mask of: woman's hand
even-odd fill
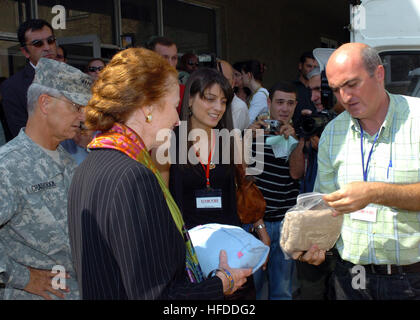
[[[233,287],[234,288],[230,289],[230,281],[223,272],[218,271],[215,276],[219,277],[222,281],[223,285],[223,292],[226,296],[232,294],[244,284],[247,280],[246,278],[252,274],[252,268],[245,269],[245,268],[241,269],[237,268],[230,268],[228,264],[228,260],[227,256],[226,251],[222,250],[221,249],[219,257],[219,269],[226,269],[231,275],[233,279]]]

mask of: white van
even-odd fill
[[[391,93],[401,94],[420,97],[420,0],[363,0],[359,1],[352,1],[360,3],[359,5],[351,5],[351,15],[350,22],[351,42],[361,42],[375,48],[379,53],[383,61],[386,72],[385,86]]]

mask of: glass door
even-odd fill
[[[9,77],[24,67],[26,62],[26,59],[20,50],[20,46],[17,40],[17,30],[20,23],[24,21],[29,14],[29,1],[5,0],[0,0],[0,73],[0,77],[5,78]]]
[[[57,5],[64,7],[65,11],[65,28],[54,30],[59,45],[63,47],[67,53],[67,62],[71,65],[79,68],[84,71],[86,65],[89,60],[93,58],[102,58],[108,61],[119,49],[115,26],[116,22],[114,0],[91,0],[87,1],[81,0],[38,0],[38,8],[37,6],[38,17],[52,23],[53,19],[60,13],[54,12],[53,8]]]

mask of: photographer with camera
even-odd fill
[[[285,82],[278,82],[269,92],[268,104],[270,113],[270,119],[255,121],[249,128],[254,130],[259,129],[264,129],[264,148],[258,149],[256,140],[253,144],[253,152],[264,149],[264,161],[263,172],[255,177],[257,185],[263,194],[267,204],[264,219],[264,223],[271,240],[269,259],[266,271],[268,275],[270,300],[292,300],[292,281],[295,262],[291,260],[286,260],[279,244],[281,225],[286,211],[295,205],[297,196],[299,192],[299,185],[296,179],[302,175],[295,170],[295,151],[292,151],[297,142],[297,137],[291,122],[292,116],[297,103],[295,86],[291,83]],[[261,298],[261,289],[263,285],[265,273],[260,269],[253,275],[257,292],[257,298]]]
[[[321,134],[328,122],[334,118],[334,113],[330,110],[333,105],[333,95],[331,90],[328,86],[326,77],[322,78],[323,74],[318,66],[306,75],[309,80],[308,86],[311,90],[311,100],[316,108],[315,112],[308,109],[303,109],[299,127],[300,136],[299,143],[295,150],[295,159],[302,175],[300,193],[305,193],[313,191],[317,170],[317,163],[318,145]],[[328,282],[334,269],[335,263],[335,256],[329,253],[325,262],[317,266],[312,265],[301,261],[296,261],[297,275],[300,286],[298,295],[298,299],[303,300],[323,300],[331,297],[328,291]]]
[[[296,130],[300,138],[297,149],[301,151],[299,154],[298,161],[302,175],[300,193],[313,192],[317,169],[317,155],[319,139],[323,130],[328,122],[335,117],[334,112],[329,110],[333,107],[332,93],[327,84],[323,86],[321,68],[316,67],[307,74],[308,82],[308,87],[311,91],[311,101],[316,109],[305,108],[301,111],[301,115]],[[325,83],[327,81],[325,77]]]

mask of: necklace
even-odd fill
[[[215,169],[216,165],[213,161],[212,158],[209,163],[209,168],[210,170]],[[201,162],[200,154],[197,150],[196,155],[197,157],[200,162]]]

